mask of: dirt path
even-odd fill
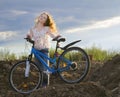
[[[119,77],[120,71],[120,55],[116,55],[112,60],[109,60],[102,65],[100,63],[98,64],[90,64],[92,65],[89,74],[83,82],[76,84],[67,84],[60,79],[60,78],[55,76],[51,76],[50,81],[50,86],[44,89],[41,89],[41,88],[32,93],[28,95],[24,95],[14,92],[11,88],[9,84],[8,78],[10,67],[11,69],[11,62],[7,62],[1,61],[0,64],[0,97],[120,97],[120,75]],[[14,63],[13,61],[12,63]]]

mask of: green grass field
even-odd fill
[[[98,61],[102,61],[107,60],[111,58],[117,54],[119,54],[120,52],[112,50],[109,51],[101,49],[101,48],[94,46],[90,47],[92,48],[83,48],[87,53],[88,55],[92,57],[92,60]],[[26,58],[26,56],[29,54],[25,53],[21,53],[21,55],[19,55],[19,56],[14,53],[10,53],[10,50],[5,48],[6,49],[0,49],[0,60],[10,61],[13,60],[20,60]],[[52,57],[54,53],[54,49],[51,49],[50,52],[50,57]]]

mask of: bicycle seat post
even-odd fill
[[[55,51],[54,56],[57,56],[55,55],[59,52],[57,52],[59,47],[59,42],[57,40]]]

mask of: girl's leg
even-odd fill
[[[44,84],[49,85],[50,84],[49,80],[50,78],[50,74],[48,74],[44,73],[43,78],[43,83],[46,83]],[[49,61],[46,59],[44,59],[48,65],[49,67]],[[44,66],[44,71],[48,71],[47,70]],[[46,53],[47,56],[50,56],[48,55],[50,54]]]
[[[50,74],[43,73],[43,82],[42,86],[46,86],[49,85],[50,81],[49,83],[50,75]],[[42,71],[47,71],[47,70],[39,61],[36,57],[34,59],[37,65],[38,64],[39,65]],[[46,50],[47,49],[43,50],[45,49],[39,51],[47,55],[48,56],[49,56],[48,49]],[[47,59],[43,58],[44,60],[48,65],[49,67],[49,61]]]

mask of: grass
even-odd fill
[[[11,53],[9,49],[5,48],[4,49],[0,49],[0,61],[4,61],[2,60],[7,61],[12,61],[20,59],[19,60],[25,59],[28,54],[26,53],[21,53],[21,55],[17,56],[17,54],[13,53]]]
[[[107,60],[111,58],[117,54],[119,54],[119,52],[117,51],[112,50],[108,51],[98,47],[94,46],[90,47],[92,48],[87,48],[85,49],[88,55],[94,57],[91,59],[98,61],[102,61]]]
[[[9,60],[13,60],[17,59],[16,55],[14,53],[10,53],[10,51],[6,48],[2,49],[0,49],[0,60],[8,61]]]
[[[92,59],[98,61],[102,61],[107,60],[111,58],[117,54],[119,54],[119,52],[112,50],[114,51],[110,51],[104,50],[98,47],[94,46],[90,47],[92,48],[85,48],[85,50],[89,56],[92,56]],[[22,54],[18,56],[17,57],[15,53],[10,53],[10,50],[5,48],[6,49],[0,49],[0,60],[10,61],[13,60],[17,60],[17,59],[21,60],[26,58],[28,54],[26,53],[20,53]],[[54,51],[54,49],[51,49],[50,52],[50,57],[53,57]]]

